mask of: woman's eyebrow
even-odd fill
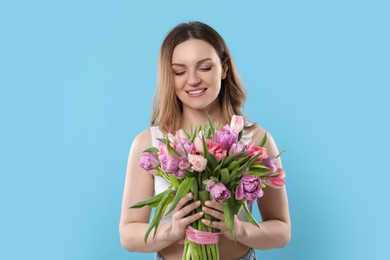
[[[200,60],[196,63],[199,64],[203,62],[211,60],[212,62],[212,59],[210,58],[207,58]],[[178,63],[172,63],[171,67],[172,66],[177,66],[186,67],[186,65]]]

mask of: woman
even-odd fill
[[[129,251],[157,252],[156,259],[182,259],[183,246],[177,242],[184,238],[186,226],[207,214],[216,217],[219,221],[203,221],[205,225],[220,229],[222,234],[219,241],[220,259],[256,259],[254,249],[268,249],[282,247],[288,243],[290,238],[290,222],[286,190],[269,188],[257,202],[263,220],[260,224],[260,229],[240,217],[235,216],[235,232],[238,243],[234,242],[224,222],[221,203],[208,201],[200,214],[189,215],[192,210],[200,206],[199,201],[192,201],[192,194],[183,197],[169,218],[161,222],[154,240],[151,234],[146,245],[143,239],[147,227],[151,211],[148,207],[138,209],[129,209],[129,206],[153,196],[154,192],[159,193],[168,185],[139,167],[140,154],[150,146],[155,145],[155,137],[181,128],[188,130],[195,126],[203,125],[207,120],[207,113],[213,122],[229,123],[232,115],[243,115],[241,110],[245,97],[245,92],[240,82],[230,53],[222,37],[213,29],[207,25],[199,22],[191,22],[177,25],[167,36],[161,45],[157,89],[151,123],[152,127],[139,134],[134,140],[130,151],[123,197],[120,227],[121,244]],[[259,144],[266,131],[257,125],[248,122],[244,130],[246,139]],[[269,133],[266,147],[270,156],[276,156],[279,152],[272,137]],[[282,167],[279,157],[278,166]]]

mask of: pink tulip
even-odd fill
[[[255,145],[253,143],[249,143],[247,146],[247,149],[250,153],[251,157],[253,157],[259,155],[259,157],[254,161],[256,162],[260,162],[264,159],[268,157],[267,151],[266,148]]]
[[[279,174],[272,176],[263,178],[266,185],[274,188],[278,189],[282,188],[285,184],[285,172],[282,168],[278,168],[277,171]]]
[[[238,133],[243,130],[244,126],[244,120],[242,116],[233,115],[232,118],[230,125],[230,128],[234,131]]]
[[[227,151],[222,149],[218,144],[218,143],[211,141],[213,140],[207,139],[206,140],[207,148],[209,152],[215,156],[218,162],[219,162],[224,158],[226,157]]]
[[[199,132],[197,136],[194,141],[194,143],[195,149],[197,153],[204,154],[203,142],[202,137],[202,132]]]
[[[190,154],[188,155],[188,159],[192,166],[191,168],[196,171],[199,172],[205,171],[207,163],[207,159],[200,155],[196,155]]]
[[[251,203],[255,202],[257,199],[263,196],[263,191],[261,187],[261,183],[262,183],[261,179],[254,175],[248,174],[250,175],[246,175],[240,180],[239,184],[236,189],[236,199],[239,200],[243,200],[243,199]]]

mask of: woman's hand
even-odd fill
[[[222,234],[227,238],[231,240],[234,240],[225,222],[222,203],[215,201],[206,201],[204,206],[202,207],[202,211],[207,214],[219,220],[220,221],[212,221],[204,219],[202,219],[203,224],[210,227],[219,229]],[[237,215],[234,215],[234,228],[235,234],[237,239],[243,235],[244,233],[244,229],[242,221],[238,219]]]
[[[176,241],[184,238],[185,234],[186,227],[195,221],[201,218],[204,214],[203,211],[192,215],[186,216],[201,205],[200,201],[196,201],[186,206],[186,204],[190,202],[193,198],[192,192],[188,194],[180,200],[175,208],[172,213],[172,217],[171,226],[168,230],[170,237]]]

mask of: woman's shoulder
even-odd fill
[[[151,132],[151,128],[147,128],[141,132],[134,138],[132,143],[132,147],[136,147],[137,149],[143,151],[150,147],[151,147],[152,143]]]

